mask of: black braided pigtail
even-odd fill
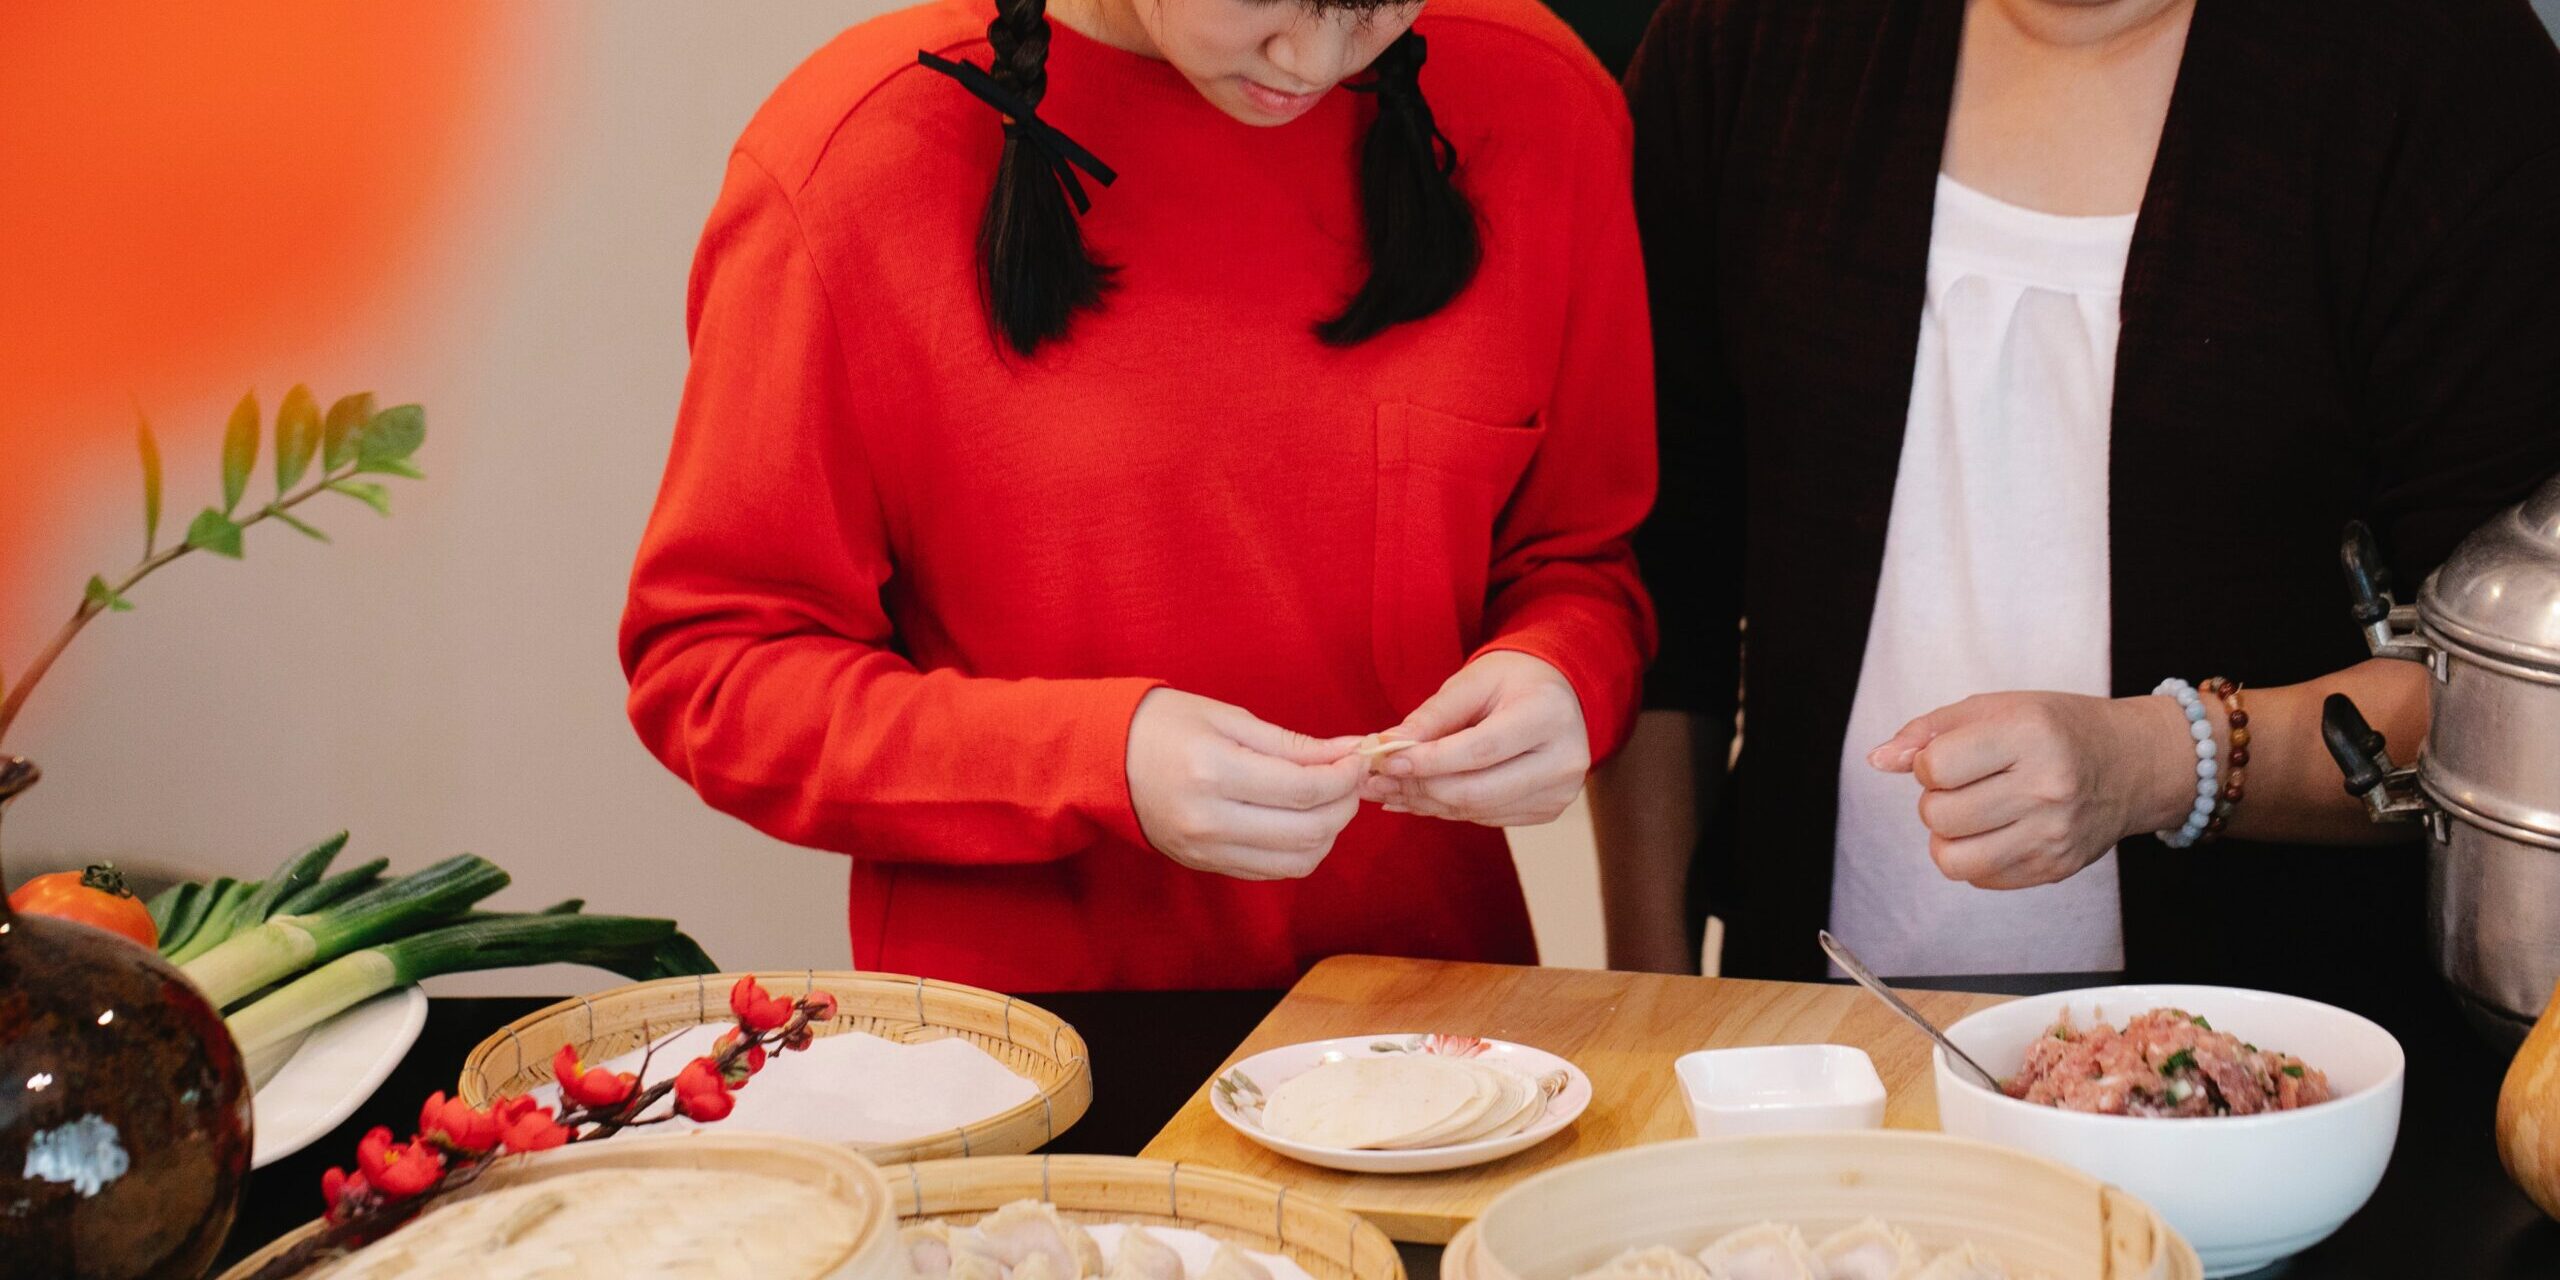
[[[1342,313],[1316,327],[1321,340],[1336,347],[1358,344],[1393,325],[1426,317],[1450,302],[1472,280],[1482,255],[1474,210],[1455,182],[1456,149],[1439,130],[1419,85],[1419,74],[1426,57],[1425,37],[1409,31],[1382,51],[1372,66],[1379,111],[1363,143],[1360,173],[1369,275]]]
[[[991,323],[1017,352],[1030,356],[1042,342],[1063,337],[1076,310],[1098,306],[1111,279],[1112,268],[1091,258],[1083,242],[1076,214],[1050,157],[1010,127],[980,228],[979,249],[982,288]],[[993,50],[991,73],[997,84],[1035,108],[1045,94],[1050,31],[1043,0],[1000,0],[998,15],[987,31]]]

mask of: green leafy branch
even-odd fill
[[[77,634],[99,613],[131,611],[127,593],[145,578],[176,559],[199,550],[234,559],[242,559],[244,531],[270,518],[320,542],[330,541],[323,531],[290,512],[323,491],[354,499],[388,516],[389,492],[382,484],[357,477],[377,475],[424,478],[409,460],[425,440],[424,410],[413,404],[377,410],[370,392],[342,397],[323,413],[308,387],[296,385],[278,406],[273,428],[275,498],[245,512],[242,507],[261,447],[260,411],[254,393],[244,395],[227,420],[221,459],[222,504],[205,508],[189,522],[182,541],[164,549],[159,546],[163,500],[162,459],[152,428],[137,406],[138,446],[143,473],[145,544],[142,558],[116,580],[92,574],[71,617],[11,686],[0,681],[0,738],[4,738],[31,690]]]

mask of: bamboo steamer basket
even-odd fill
[[[1114,1156],[1060,1155],[929,1161],[882,1168],[900,1222],[938,1220],[965,1226],[1006,1204],[1021,1200],[1046,1201],[1070,1220],[1092,1224],[1121,1223],[1192,1229],[1245,1249],[1288,1257],[1317,1280],[1403,1280],[1405,1272],[1395,1247],[1378,1228],[1334,1206],[1273,1183],[1211,1167]]]
[[[812,1027],[818,1036],[860,1031],[905,1044],[955,1037],[969,1041],[1039,1088],[1038,1095],[1005,1111],[954,1130],[906,1141],[857,1145],[853,1148],[879,1164],[1030,1151],[1045,1145],[1083,1116],[1093,1095],[1086,1043],[1074,1028],[1050,1012],[1001,994],[943,981],[886,973],[805,971],[758,971],[754,975],[772,994],[796,997],[821,990],[837,997],[838,1015]],[[464,1061],[457,1093],[473,1106],[551,1082],[551,1060],[562,1044],[574,1044],[581,1058],[591,1062],[614,1058],[690,1026],[729,1022],[728,991],[741,974],[656,979],[562,1001],[522,1017],[483,1040]]]
[[[1662,1143],[1584,1159],[1525,1180],[1492,1202],[1443,1254],[1442,1280],[1564,1280],[1602,1265],[1627,1248],[1668,1245],[1694,1253],[1728,1232],[1768,1220],[1799,1225],[1811,1241],[1872,1216],[1902,1228],[1929,1252],[1974,1242],[2017,1270],[2061,1280],[2201,1280],[2203,1270],[2194,1250],[2138,1199],[2064,1166],[2009,1149],[1928,1132],[1875,1131],[1762,1135]]]
[[[842,1146],[776,1135],[730,1135],[695,1132],[660,1136],[621,1135],[591,1143],[575,1144],[534,1155],[504,1157],[466,1188],[440,1200],[436,1208],[506,1188],[531,1184],[570,1174],[602,1170],[682,1169],[762,1175],[820,1189],[859,1223],[855,1239],[835,1260],[807,1277],[775,1276],[772,1280],[904,1280],[907,1271],[892,1217],[892,1195],[878,1167]],[[223,1273],[221,1280],[242,1280],[324,1225],[315,1220],[276,1240]],[[396,1231],[383,1239],[399,1239]]]

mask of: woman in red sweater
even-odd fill
[[[1016,990],[1284,985],[1318,958],[1349,951],[1508,961],[1535,958],[1526,909],[1498,825],[1550,819],[1627,730],[1653,629],[1626,543],[1653,494],[1651,372],[1623,105],[1608,76],[1535,0],[1436,0],[1432,7],[1168,0],[941,0],[851,29],[782,84],[741,137],[697,256],[688,304],[692,362],[664,487],[639,555],[620,644],[640,736],[711,804],[783,839],[852,855],[849,925],[854,963]],[[1359,734],[1419,739],[1371,776]]]

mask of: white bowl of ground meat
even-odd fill
[[[2022,999],[1976,1013],[1946,1028],[1951,1041],[2005,1082],[2008,1092],[1991,1091],[1952,1070],[1943,1051],[1936,1053],[1935,1078],[1941,1127],[1948,1133],[2005,1145],[2057,1160],[2114,1184],[2148,1202],[2197,1249],[2209,1276],[2240,1275],[2291,1255],[2327,1237],[2363,1206],[2379,1182],[2396,1140],[2406,1068],[2400,1045],[2384,1028],[2351,1012],[2293,996],[2223,987],[2152,985],[2085,989]]]

